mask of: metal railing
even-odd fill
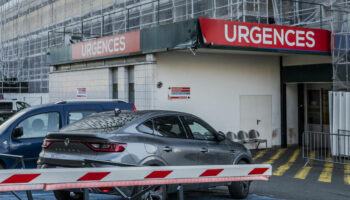
[[[312,160],[319,161],[335,163],[340,164],[345,164],[350,165],[350,131],[340,130],[339,129],[338,133],[334,133],[316,132],[307,131],[303,133],[303,145],[302,143],[303,158],[308,159],[305,165],[310,164]]]

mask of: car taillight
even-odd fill
[[[99,188],[101,192],[106,193],[111,192],[115,189],[106,187],[102,187],[100,188]]]
[[[46,149],[50,147],[54,142],[55,141],[51,140],[46,139],[43,141],[42,148],[45,149]]]
[[[126,144],[112,143],[97,143],[87,142],[89,143],[85,143],[91,150],[101,152],[123,152],[125,150],[126,146]]]
[[[133,105],[133,110],[136,110],[136,108],[135,104],[131,104]]]

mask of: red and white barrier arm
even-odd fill
[[[0,191],[40,190],[54,190],[80,188],[113,187],[118,186],[152,185],[173,184],[183,184],[198,183],[221,182],[242,181],[259,180],[268,180],[272,173],[272,169],[271,165],[265,164],[253,164],[251,165],[224,165],[202,166],[163,166],[159,167],[155,166],[147,167],[122,167],[100,168],[58,168],[36,169],[22,169],[0,170]]]

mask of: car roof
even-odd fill
[[[126,110],[121,112],[133,112],[143,116],[150,116],[167,115],[193,115],[188,113],[183,112],[168,110]]]

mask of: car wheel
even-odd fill
[[[229,192],[232,198],[237,199],[243,199],[247,197],[249,193],[250,181],[239,181],[235,182],[232,182],[228,187]],[[243,160],[242,160],[237,163],[238,164],[249,164]]]
[[[81,192],[73,192],[61,190],[56,190],[58,191],[54,191],[54,196],[55,196],[57,200],[83,200],[83,193]]]

